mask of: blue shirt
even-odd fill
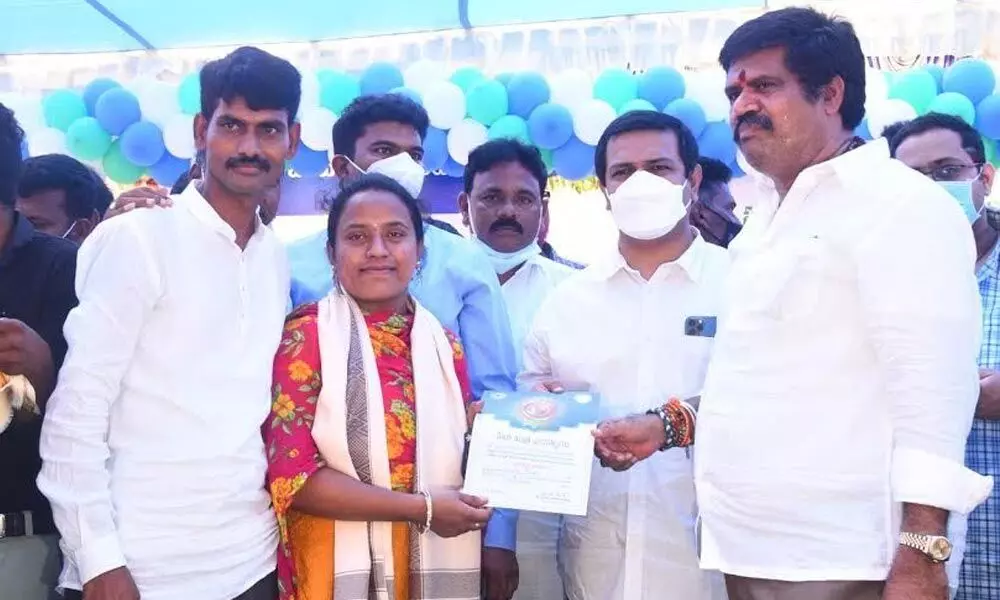
[[[465,349],[473,394],[479,399],[486,390],[509,391],[515,390],[517,366],[509,320],[497,276],[485,256],[464,238],[425,224],[425,255],[410,285],[410,292],[416,300],[440,321],[442,325],[458,335]],[[288,246],[288,254],[291,270],[291,305],[296,306],[322,299],[333,288],[332,271],[326,254],[327,232],[323,231]],[[485,534],[485,545],[513,550],[515,546],[517,515],[515,511],[495,510]]]

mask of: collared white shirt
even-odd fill
[[[902,502],[929,505],[966,513],[983,500],[991,483],[963,467],[964,448],[978,394],[977,358],[980,334],[980,308],[974,268],[976,253],[968,225],[954,199],[925,177],[890,158],[884,139],[802,171],[780,206],[776,195],[757,207],[731,248],[733,263],[726,307],[700,408],[696,441],[696,478],[702,521],[702,566],[736,575],[777,580],[884,580],[896,551]]]
[[[689,317],[717,317],[730,261],[724,249],[709,245],[699,237],[677,261],[661,265],[647,282],[617,254],[608,262],[595,264],[573,275],[551,293],[540,308],[525,343],[522,385],[529,386],[541,380],[556,380],[570,390],[583,389],[601,394],[601,419],[643,412],[674,397],[687,398],[700,394],[713,344],[712,338],[685,335],[685,324]],[[696,512],[691,456],[685,450],[676,449],[654,455],[623,474],[594,465],[587,517],[566,517],[561,540],[561,552],[567,596],[571,600],[707,600],[725,597],[718,576],[699,570],[695,530]]]
[[[175,208],[134,211],[101,224],[79,249],[76,287],[80,303],[70,314],[64,327],[69,351],[47,410],[41,441],[42,468],[38,486],[51,501],[66,560],[60,584],[72,588],[121,565],[128,567],[144,600],[230,600],[275,569],[276,525],[264,485],[266,462],[260,428],[269,413],[271,368],[282,330],[289,280],[285,252],[274,234],[259,222],[244,251],[235,244],[235,233],[198,192],[194,185],[175,199]]]
[[[558,263],[539,254],[530,258],[505,282],[500,285],[510,321],[514,345],[517,355],[518,365],[522,365],[522,353],[525,339],[531,326],[537,311],[547,296],[563,281],[578,270]]]

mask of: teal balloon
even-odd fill
[[[42,103],[43,114],[47,126],[66,132],[73,123],[80,119],[88,116],[86,104],[81,94],[67,89],[62,89],[51,93],[43,98]]]
[[[638,96],[638,81],[632,73],[622,69],[610,68],[602,72],[595,81],[593,93],[594,98],[605,101],[613,107],[616,111],[620,111],[624,105]]]
[[[540,153],[548,173],[551,174],[554,170],[553,154],[553,150],[549,149],[540,149]]]
[[[510,138],[519,140],[527,144],[531,143],[526,120],[516,115],[506,115],[498,120],[489,127],[488,132],[488,139],[505,139]]]
[[[932,75],[924,70],[913,70],[902,74],[894,81],[889,90],[889,97],[903,100],[910,104],[916,111],[920,115],[926,114],[937,95],[937,83]]]
[[[629,101],[624,104],[619,111],[619,115],[634,111],[656,111],[656,107],[650,102],[641,98],[637,98]]]
[[[991,139],[983,137],[982,139],[985,150],[985,157],[986,161],[996,167],[1000,167],[1000,153],[997,148],[997,143]]]
[[[453,72],[449,80],[467,93],[478,84],[486,80],[485,76],[477,67],[463,67]]]
[[[184,114],[195,115],[199,113],[201,109],[201,101],[200,78],[199,73],[193,73],[186,76],[182,81],[178,90],[178,99],[181,110]]]
[[[66,147],[73,156],[81,160],[91,161],[100,159],[106,154],[112,143],[111,137],[95,117],[82,117],[71,124],[66,133]]]
[[[361,91],[360,81],[355,77],[346,73],[329,69],[321,69],[316,74],[320,87],[320,105],[338,115],[354,100],[360,95]]]
[[[946,114],[955,116],[960,118],[971,126],[974,126],[976,115],[976,108],[971,101],[965,96],[961,94],[953,92],[946,92],[937,96],[931,103],[929,107],[929,112]]]
[[[121,146],[119,141],[115,141],[104,156],[102,163],[104,174],[113,181],[119,184],[133,184],[145,173],[145,168],[133,164],[127,160],[122,151]]]
[[[501,82],[493,80],[481,81],[467,92],[466,104],[468,116],[483,125],[490,126],[508,113],[508,96],[506,87]]]

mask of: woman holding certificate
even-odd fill
[[[490,514],[483,499],[460,493],[467,404],[470,398],[462,347],[438,321],[411,298],[407,290],[423,251],[423,225],[417,201],[397,182],[379,175],[365,175],[344,185],[332,204],[328,221],[328,250],[337,284],[324,300],[301,307],[289,316],[275,361],[272,416],[263,426],[269,461],[268,481],[281,534],[278,566],[281,600],[331,600],[335,598],[374,598],[390,600],[479,598],[480,533]]]

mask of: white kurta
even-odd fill
[[[551,378],[569,389],[591,390],[601,395],[602,418],[621,417],[660,405],[673,396],[684,398],[700,394],[713,344],[712,338],[685,335],[685,321],[690,317],[717,317],[729,264],[726,252],[698,238],[678,261],[662,265],[647,282],[626,265],[620,254],[571,277],[550,294],[539,310],[526,342],[521,383],[527,385]],[[710,600],[726,598],[720,575],[699,569],[696,535],[696,508],[691,455],[683,449],[659,453],[622,474],[594,465],[587,517],[566,517],[560,541],[563,578],[569,600]]]

